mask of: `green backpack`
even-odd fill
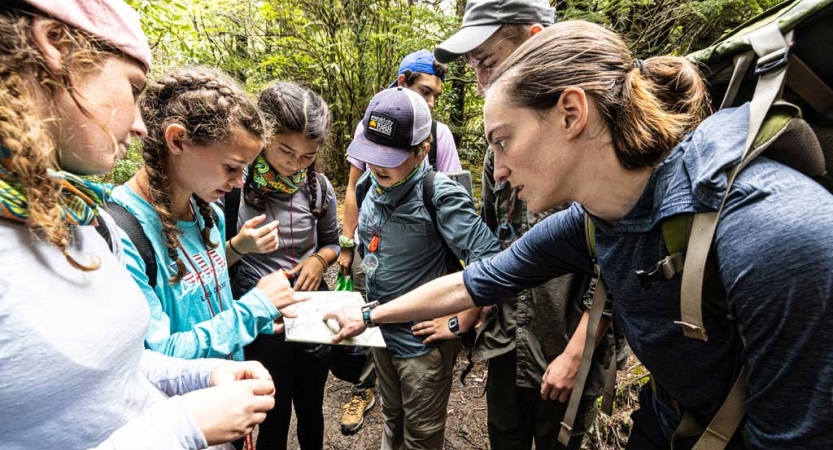
[[[833,192],[833,60],[829,57],[833,36],[833,0],[794,0],[780,4],[739,27],[711,46],[687,57],[703,67],[717,109],[735,106],[750,102],[750,123],[741,162],[728,173],[727,195],[738,173],[760,154],[802,172]],[[681,275],[681,318],[677,322],[685,336],[705,341],[709,337],[702,318],[704,292],[711,302],[721,287],[710,280],[707,263],[718,221],[726,196],[717,211],[673,216],[663,221],[662,228],[669,256],[658,262],[653,269],[638,274],[643,285]],[[687,413],[672,438],[700,436],[693,450],[723,450],[745,417],[744,403],[748,393],[744,366],[725,401],[708,425],[698,423]],[[597,278],[583,358],[559,437],[564,445],[568,441],[592,357],[594,340],[607,294],[602,275],[594,261]],[[585,218],[587,247],[595,260],[595,230],[591,221]],[[609,413],[614,389],[606,389],[604,405]],[[720,296],[725,307],[725,293]],[[615,380],[605,385],[615,386]]]

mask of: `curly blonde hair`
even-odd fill
[[[45,239],[57,247],[73,267],[86,271],[98,269],[100,263],[82,264],[67,253],[71,239],[71,228],[61,217],[62,196],[60,184],[48,176],[47,168],[59,169],[59,158],[55,142],[46,129],[43,118],[38,117],[36,109],[39,100],[35,97],[34,90],[41,90],[47,99],[54,99],[60,92],[68,92],[80,111],[90,119],[96,121],[79,101],[80,95],[74,88],[83,77],[100,68],[106,57],[121,54],[95,37],[57,20],[43,18],[51,40],[58,46],[69,49],[63,56],[63,65],[60,74],[48,69],[45,57],[35,44],[32,23],[36,12],[27,10],[21,5],[1,5],[0,10],[0,143],[11,155],[9,169],[24,188],[28,206],[28,227],[37,237]],[[118,151],[113,137],[114,151]]]
[[[171,208],[171,188],[169,178],[169,153],[164,131],[171,125],[178,124],[185,128],[187,140],[198,146],[205,146],[226,139],[235,127],[239,126],[264,141],[268,136],[268,127],[260,111],[237,81],[216,69],[195,66],[178,68],[150,82],[139,103],[148,132],[143,142],[143,157],[150,187],[150,200],[159,217],[166,239],[167,255],[176,263],[177,272],[169,279],[169,283],[178,283],[186,273],[185,263],[177,256],[181,233]],[[203,239],[212,249],[219,244],[211,242],[210,235],[215,223],[210,204],[194,194],[193,198],[197,204],[205,226],[202,231]]]

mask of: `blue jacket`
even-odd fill
[[[760,157],[741,172],[734,184],[719,222],[713,248],[731,314],[740,321],[747,344],[743,350],[737,327],[721,313],[703,309],[708,341],[704,342],[684,337],[681,328],[673,322],[680,319],[680,277],[641,289],[634,270],[649,268],[667,255],[660,224],[663,219],[676,214],[717,210],[727,185],[726,171],[740,161],[748,123],[748,106],[715,113],[691,134],[656,168],[637,205],[613,228],[595,219],[598,257],[602,275],[616,300],[616,310],[634,354],[648,367],[657,382],[685,408],[707,423],[724,400],[742,364],[748,366],[747,434],[754,449],[833,448],[833,327],[833,197],[819,185],[798,172],[767,159]],[[591,259],[585,244],[582,207],[576,206],[546,219],[503,254],[465,269],[465,285],[477,304],[492,303],[523,288],[569,272],[591,273]],[[669,437],[680,417],[668,408],[661,421]]]
[[[123,206],[137,218],[152,245],[157,262],[157,282],[155,288],[150,287],[145,271],[145,265],[134,245],[124,233],[122,238],[128,270],[145,295],[150,307],[151,319],[145,342],[149,349],[165,354],[188,359],[231,356],[238,361],[243,359],[243,347],[254,340],[259,333],[272,334],[273,320],[280,315],[265,293],[256,288],[237,300],[233,301],[224,246],[225,226],[222,210],[215,205],[210,205],[218,215],[217,225],[211,231],[211,241],[218,244],[217,248],[207,250],[201,239],[202,217],[195,222],[178,221],[178,226],[182,231],[180,256],[186,267],[186,275],[179,283],[172,285],[167,281],[176,271],[175,262],[168,257],[158,216],[153,207],[125,184],[114,189],[112,200]],[[218,288],[222,299],[216,298]]]
[[[375,233],[380,236],[378,250],[374,253],[380,262],[374,274],[367,274],[366,284],[368,301],[388,302],[426,283],[447,273],[446,262],[447,251],[437,234],[441,233],[456,257],[467,264],[497,254],[500,250],[499,242],[475,211],[472,199],[462,186],[440,173],[436,173],[433,200],[436,210],[439,230],[435,230],[423,200],[423,180],[430,167],[425,163],[415,175],[405,183],[379,194],[371,185],[370,172],[366,172],[357,184],[357,190],[368,192],[360,207],[358,234],[363,254],[367,254],[366,247]],[[437,344],[426,345],[411,333],[412,323],[382,325],[381,329],[389,351],[395,357],[414,357],[429,353]]]

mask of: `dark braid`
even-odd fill
[[[272,129],[275,134],[293,134],[302,133],[306,140],[322,143],[327,139],[331,125],[331,114],[325,101],[317,94],[294,83],[286,82],[276,82],[266,88],[259,96],[258,105],[263,112]],[[318,182],[314,163],[308,167],[307,182],[310,198],[310,209],[316,218],[324,217],[329,207],[326,194],[321,209],[316,208],[317,200],[317,188]],[[253,165],[249,170],[244,191],[244,200],[246,204],[261,212],[265,206],[265,194],[252,184]]]
[[[307,180],[307,185],[310,195],[311,211],[314,217],[320,219],[326,216],[329,208],[329,201],[326,190],[326,186],[322,186],[321,190],[323,197],[321,207],[320,209],[316,208],[317,202],[318,181],[314,163],[308,167]]]
[[[203,67],[184,67],[175,70],[150,83],[140,103],[142,114],[148,130],[148,136],[143,141],[143,154],[148,175],[150,200],[159,217],[165,235],[168,256],[177,263],[177,272],[169,281],[177,284],[186,273],[185,266],[177,251],[181,234],[175,217],[171,211],[171,186],[168,178],[169,168],[168,150],[164,132],[171,124],[179,124],[186,129],[186,139],[196,146],[205,146],[226,139],[237,125],[260,139],[268,134],[266,124],[260,112],[239,84],[227,75],[217,70]],[[210,240],[211,230],[216,224],[210,205],[202,199],[194,196],[205,226],[201,231],[204,241],[212,249],[218,245]]]
[[[191,196],[196,202],[204,223],[204,227],[201,232],[203,241],[211,249],[217,248],[218,244],[211,240],[211,230],[215,225],[213,210],[209,203],[195,195]]]

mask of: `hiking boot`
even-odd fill
[[[372,389],[367,389],[363,392],[358,394],[354,394],[350,401],[343,406],[344,412],[341,421],[341,428],[343,433],[347,434],[356,432],[362,427],[364,419],[365,412],[372,408],[375,404],[375,397]]]

